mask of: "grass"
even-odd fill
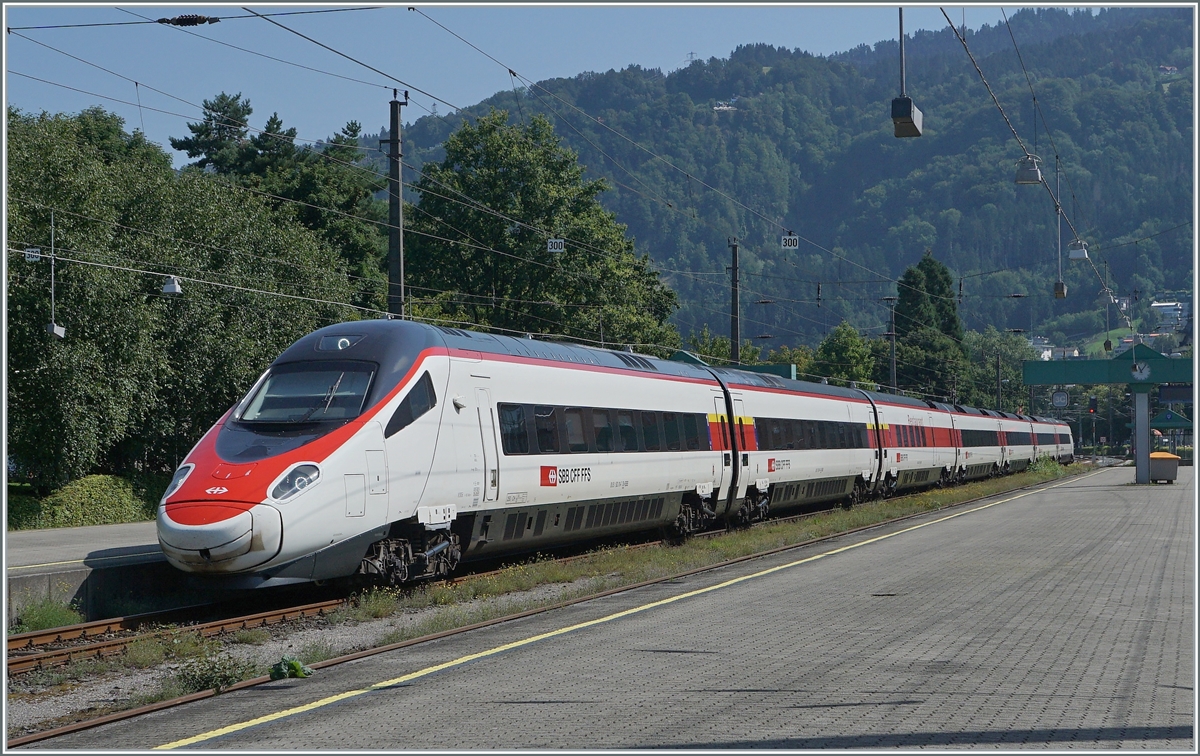
[[[232,634],[231,639],[237,643],[252,645],[262,645],[271,639],[271,632],[265,628],[249,628],[240,630]]]
[[[78,624],[84,622],[84,617],[73,605],[47,597],[33,600],[23,605],[7,629],[9,634],[23,633]]]

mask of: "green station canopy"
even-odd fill
[[[1191,420],[1181,413],[1171,410],[1165,410],[1152,419],[1150,423],[1150,428],[1160,430],[1191,430],[1193,426]],[[1125,427],[1133,427],[1133,423],[1127,423]]]

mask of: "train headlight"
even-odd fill
[[[292,498],[316,483],[320,476],[319,468],[312,464],[301,464],[289,471],[271,491],[271,497],[278,501],[282,501]]]
[[[193,470],[195,466],[191,464],[187,464],[178,468],[160,500],[160,505],[164,502],[180,488]]]

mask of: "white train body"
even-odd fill
[[[361,321],[323,328],[291,346],[188,455],[158,510],[159,541],[170,563],[188,572],[239,576],[241,586],[277,585],[373,572],[394,582],[448,572],[458,562],[661,527],[685,533],[721,520],[757,519],[765,512],[989,475],[1026,466],[1040,455],[1070,459],[1070,430],[1058,421],[1017,416],[605,350],[488,335],[399,321]]]

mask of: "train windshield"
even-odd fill
[[[255,392],[244,401],[236,420],[245,423],[258,423],[292,425],[330,421],[346,422],[362,413],[376,368],[372,363],[341,361],[319,361],[278,365],[273,368]]]

